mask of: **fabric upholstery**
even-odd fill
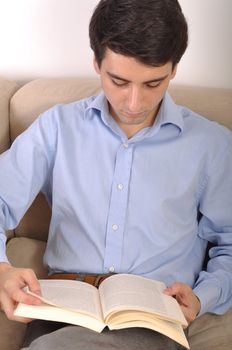
[[[26,325],[22,323],[20,323],[13,321],[8,320],[5,315],[1,310],[0,312],[0,349],[3,350],[19,350],[21,345],[23,342],[26,329]]]
[[[196,112],[227,127],[232,130],[232,94],[231,89],[225,89],[213,88],[201,87],[179,86],[171,85],[170,92],[176,103],[184,105]]]
[[[81,99],[87,96],[96,94],[99,90],[99,80],[87,79],[39,79],[30,82],[21,88],[13,97],[11,101],[10,108],[11,141],[13,141],[17,135],[23,131],[27,127],[28,127],[37,116],[52,106],[59,103],[66,103]]]
[[[19,87],[16,83],[0,78],[0,125],[1,123],[0,132],[0,153],[7,149],[8,148],[10,144],[9,125],[9,104],[10,100],[13,95],[17,90]]]
[[[9,260],[13,266],[21,267],[26,268],[32,268],[36,274],[39,279],[47,278],[47,272],[43,265],[43,257],[46,245],[45,242],[34,239],[23,237],[16,238],[11,238],[7,246],[7,255]]]
[[[209,319],[207,314],[200,317],[197,322],[193,322],[189,329],[188,334],[190,341],[190,346],[191,350],[227,350],[232,348],[232,336],[231,332],[232,322],[232,310],[230,310],[224,315],[214,315]]]

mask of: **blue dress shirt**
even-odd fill
[[[188,109],[174,103],[167,92],[165,96],[153,127],[142,129],[129,140],[110,115],[107,101],[103,93],[97,96],[65,105],[57,105],[44,113],[22,134],[16,139],[11,148],[0,157],[0,261],[7,261],[5,253],[5,229],[14,229],[40,190],[44,193],[52,209],[48,243],[44,258],[45,265],[53,272],[64,271],[73,272],[106,273],[111,272],[136,274],[163,281],[168,285],[176,281],[190,284],[201,301],[201,314],[205,312],[224,313],[232,304],[232,136],[229,130],[196,114]],[[210,251],[210,259],[206,271],[201,271],[208,241],[216,245]]]

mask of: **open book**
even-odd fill
[[[172,297],[166,295],[162,292],[166,287],[164,283],[139,276],[124,274],[116,274],[103,281],[100,285],[99,289],[89,284],[83,282],[68,280],[40,280],[42,297],[27,291],[41,299],[43,303],[39,306],[35,306],[19,303],[16,308],[14,314],[18,316],[55,321],[65,322],[89,328],[100,333],[107,326],[111,330],[134,327],[144,327],[161,333],[169,337],[187,348],[190,348],[182,328],[188,325],[186,320],[177,301]]]

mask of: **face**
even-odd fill
[[[158,112],[160,104],[171,79],[173,79],[176,73],[176,66],[174,70],[171,62],[159,67],[154,67],[145,65],[130,57],[119,54],[107,49],[103,59],[100,68],[94,58],[94,65],[96,72],[100,75],[102,86],[109,104],[109,109],[112,116],[129,138],[143,128],[148,127],[152,125]]]

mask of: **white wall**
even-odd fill
[[[224,87],[232,88],[232,0],[179,0],[188,22],[189,26],[190,41],[188,49],[182,60],[179,71],[179,75],[175,80],[175,82],[187,84],[207,86]]]
[[[89,47],[88,36],[88,24],[92,11],[99,0],[0,0],[0,75],[20,82],[39,77],[95,76],[92,66],[92,53]],[[181,63],[175,82],[182,84],[232,88],[232,72],[231,68],[232,58],[232,28],[231,24],[232,12],[232,0],[179,0],[185,14],[188,20],[190,33],[190,42],[188,50]]]

